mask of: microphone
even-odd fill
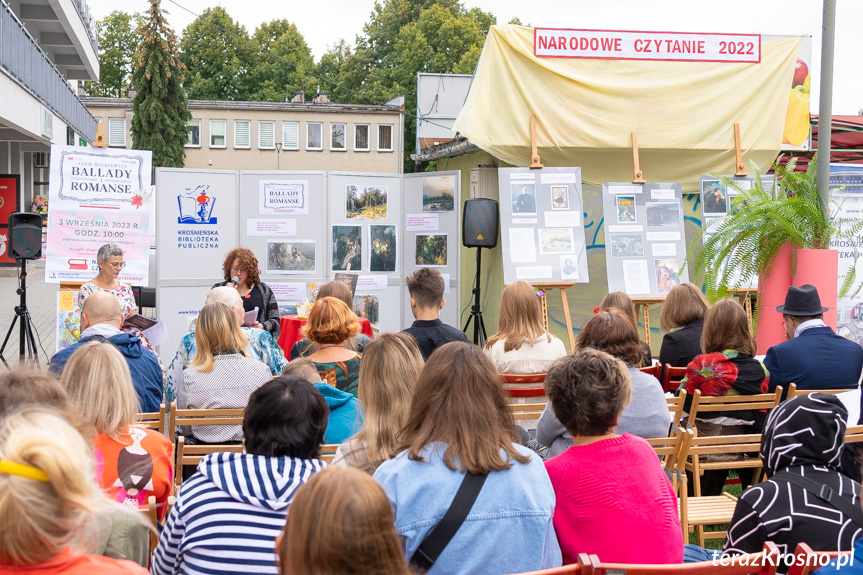
[[[236,275],[231,278],[231,282],[233,283],[235,287],[238,285],[239,280],[239,276],[236,276]]]

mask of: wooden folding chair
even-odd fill
[[[329,464],[333,461],[336,451],[341,444],[326,444],[322,446],[322,454],[320,459],[325,462]]]
[[[810,394],[813,393],[821,393],[834,395],[852,391],[857,388],[833,389],[821,389],[801,390],[797,389],[797,385],[795,383],[791,383],[788,387],[787,400],[797,396]]]
[[[685,401],[687,397],[687,392],[684,390],[680,390],[679,394],[675,397],[669,398],[667,397],[666,399],[670,414],[672,415],[673,426],[671,432],[675,433],[674,426],[679,426],[683,417]]]
[[[672,474],[672,484],[676,492],[679,472],[678,469],[681,458],[688,449],[688,445],[693,433],[691,430],[683,430],[675,427],[673,431],[668,437],[647,438],[646,440],[653,448],[662,463],[663,468]]]
[[[659,363],[655,365],[637,368],[642,372],[652,376],[658,380],[660,379],[662,367]]]
[[[696,431],[689,443],[686,453],[681,455],[680,461],[685,462],[684,469],[693,471],[694,482],[699,480],[699,473],[705,470],[751,468],[755,468],[754,481],[760,476],[762,464],[758,457],[749,457],[739,461],[699,462],[700,457],[716,454],[758,454],[761,443],[761,434],[699,437]],[[697,532],[698,544],[703,547],[705,539],[720,539],[726,537],[726,531],[704,532],[704,526],[730,523],[738,499],[726,492],[716,496],[700,496],[700,488],[695,496],[689,498],[685,484],[680,490],[680,516],[685,540],[691,527]],[[682,481],[686,482],[686,474],[682,473]]]
[[[179,436],[177,440],[175,467],[175,493],[180,487],[183,481],[183,465],[197,465],[205,455],[224,452],[233,453],[244,453],[244,446],[241,444],[221,444],[187,445],[185,442],[185,437]]]
[[[175,403],[172,402],[172,407],[169,418],[169,437],[173,442],[175,438],[177,426],[195,426],[242,425],[245,408],[217,409],[175,409]]]
[[[539,418],[545,407],[546,403],[528,403],[524,404],[510,404],[509,407],[514,420],[535,420]]]
[[[672,367],[670,364],[666,363],[663,368],[661,381],[664,392],[674,391],[678,388],[680,383],[686,374],[686,367]]]
[[[762,552],[726,557],[719,561],[707,561],[694,563],[680,564],[648,565],[601,563],[592,569],[594,575],[603,575],[610,573],[632,575],[655,575],[659,574],[670,575],[774,575],[777,571],[780,555],[779,549],[774,542],[767,541]],[[591,554],[591,560],[597,557]]]
[[[788,575],[809,575],[820,568],[831,560],[837,558],[841,553],[837,551],[827,552],[814,552],[809,545],[801,542],[797,546],[794,553],[795,558],[793,564],[788,571]],[[845,553],[851,553],[853,556],[853,550]],[[841,572],[841,567],[836,570]]]
[[[155,430],[165,434],[166,408],[165,403],[161,403],[158,412],[140,413],[136,414],[136,425],[146,428]]]
[[[148,507],[144,511],[151,525],[149,536],[149,552],[152,557],[159,539],[160,528],[166,520],[175,501],[175,497],[172,495],[167,498],[165,512],[162,521],[158,521],[158,512],[157,508],[156,497],[152,495],[148,497]]]
[[[853,426],[849,426],[846,428],[845,439],[845,443],[848,444],[860,443],[863,442],[863,425],[855,425]]]
[[[543,384],[546,377],[546,373],[529,374],[521,374],[503,373],[498,375],[504,385],[504,388],[510,397],[540,397],[545,396],[545,390]],[[523,384],[539,384],[541,385],[525,386]],[[511,385],[518,385],[522,384],[516,388]]]

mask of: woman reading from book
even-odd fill
[[[223,264],[223,273],[224,281],[217,283],[212,287],[226,286],[235,287],[241,296],[244,308],[247,313],[257,309],[255,320],[250,326],[271,332],[273,338],[278,339],[280,324],[280,319],[277,301],[271,289],[264,283],[260,281],[258,262],[255,256],[248,248],[235,248],[226,255]]]

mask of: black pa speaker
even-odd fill
[[[497,246],[499,221],[499,206],[498,201],[492,199],[474,198],[465,201],[463,212],[463,246],[468,247],[480,247],[493,248]]]
[[[42,218],[40,214],[21,212],[16,212],[9,215],[8,225],[9,257],[18,260],[33,260],[41,258],[42,252]]]

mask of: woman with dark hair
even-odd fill
[[[245,412],[243,426],[246,453],[218,453],[206,455],[199,464],[197,473],[180,486],[176,502],[170,512],[152,562],[151,571],[153,575],[193,572],[250,572],[276,575],[275,540],[285,523],[286,514],[297,490],[312,475],[326,466],[320,459],[322,439],[327,426],[328,408],[322,395],[309,383],[297,377],[278,377],[260,387],[252,394]]]
[[[638,323],[635,307],[630,297],[626,293],[619,291],[607,293],[601,302],[598,311],[604,311],[615,310],[631,320],[637,329]],[[633,367],[647,367],[652,365],[652,352],[650,347],[645,341],[639,340],[643,351],[643,357],[641,365],[637,365]]]
[[[529,450],[514,442],[514,426],[507,399],[494,366],[479,347],[465,342],[450,342],[437,349],[428,359],[415,387],[408,418],[400,436],[402,444],[398,455],[380,465],[374,475],[391,501],[395,514],[395,524],[407,558],[415,558],[417,550],[445,513],[468,475],[481,477],[484,482],[464,521],[429,569],[428,574],[473,574],[512,573],[550,568],[561,564],[560,551],[551,521],[555,503],[550,483],[539,458]]]
[[[276,340],[279,334],[280,318],[277,301],[271,289],[265,283],[261,282],[257,259],[251,250],[244,248],[235,248],[226,255],[223,264],[223,272],[224,282],[215,283],[212,287],[225,286],[235,287],[242,298],[244,310],[249,313],[257,308],[257,317],[252,327],[263,329],[271,333]]]
[[[576,350],[591,348],[605,352],[626,364],[632,387],[632,398],[622,412],[616,433],[629,433],[646,438],[667,436],[671,419],[661,384],[655,377],[640,371],[634,366],[641,362],[642,350],[636,329],[630,319],[612,310],[600,312],[591,317],[583,327],[576,341]],[[555,416],[551,404],[547,404],[537,424],[536,438],[539,443],[549,447],[548,458],[558,455],[572,445],[572,439],[567,429]]]
[[[291,508],[284,531],[277,543],[280,575],[348,575],[360,573],[364,575],[410,575],[394,525],[392,507],[381,487],[368,474],[352,468],[331,467],[315,475],[299,489]]]
[[[555,491],[557,504],[554,514],[554,523],[565,564],[576,562],[578,553],[595,553],[606,562],[661,564],[682,562],[683,542],[675,494],[651,446],[641,438],[625,433],[618,433],[623,412],[631,394],[629,366],[604,352],[588,348],[579,348],[575,353],[556,362],[546,376],[546,391],[554,412],[572,437],[572,447],[546,462],[546,468]]]
[[[699,288],[690,282],[675,285],[666,296],[662,309],[660,319],[661,329],[666,332],[660,350],[659,361],[663,366],[669,364],[673,367],[685,367],[694,357],[700,353],[700,341],[706,313],[710,306],[707,300]]]

